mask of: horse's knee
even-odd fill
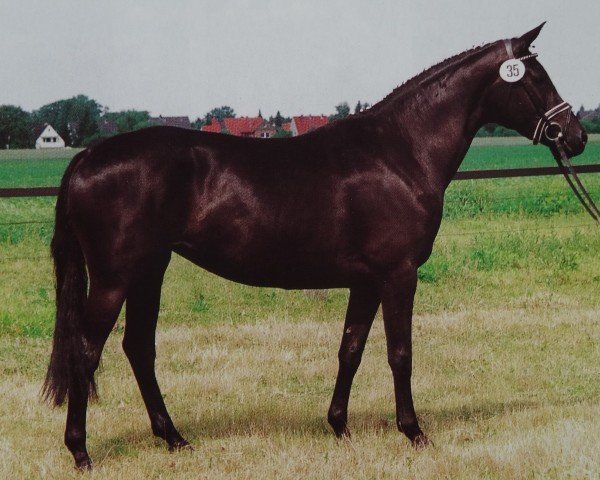
[[[410,376],[412,365],[412,356],[411,352],[403,348],[398,348],[400,349],[395,349],[388,352],[388,363],[394,374],[401,375],[406,375]]]
[[[149,345],[143,344],[140,340],[129,335],[128,336],[126,331],[122,344],[122,347],[125,354],[130,361],[140,361],[138,360],[154,361],[156,357],[156,353],[154,345]]]
[[[338,358],[340,366],[345,367],[351,371],[356,371],[358,368],[361,362],[363,350],[355,341],[347,345],[343,345],[340,349],[338,353]]]

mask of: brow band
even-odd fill
[[[512,45],[512,41],[505,38],[504,43],[509,59],[513,59],[515,58]],[[533,53],[528,55],[526,55],[515,59],[522,61],[537,57],[538,55],[537,53]]]
[[[522,61],[537,57],[538,55],[537,53],[533,53],[522,57],[519,57],[518,60]]]

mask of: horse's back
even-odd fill
[[[300,168],[298,159],[287,153],[286,142],[239,138],[168,127],[155,127],[114,137],[86,150],[74,160],[68,191],[69,215],[89,259],[99,265],[119,263],[119,257],[138,258],[166,249],[178,250],[196,262],[218,273],[234,278],[233,270],[255,270],[252,258],[270,258],[290,265],[292,253],[303,249],[316,250],[316,238],[322,245],[318,248],[328,250],[323,238],[314,228],[315,221],[331,225],[335,219],[322,208],[312,208],[307,200],[316,194],[327,204],[323,191],[331,196],[330,177],[313,168]],[[252,283],[248,273],[239,273],[247,283]],[[328,241],[333,242],[336,235],[329,234]],[[263,272],[269,268],[263,261]]]

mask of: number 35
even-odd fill
[[[508,72],[506,75],[508,77],[517,77],[520,75],[519,66],[518,64],[510,64],[506,65]]]

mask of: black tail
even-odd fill
[[[93,376],[89,374],[84,352],[85,347],[82,326],[82,318],[87,292],[88,279],[83,254],[78,241],[71,228],[68,217],[68,195],[70,180],[76,165],[86,155],[85,151],[75,156],[64,174],[59,191],[55,212],[55,228],[51,246],[51,251],[54,261],[56,281],[56,320],[51,357],[42,393],[44,399],[56,405],[63,404],[70,388],[76,388],[92,396],[96,396],[96,388]]]

